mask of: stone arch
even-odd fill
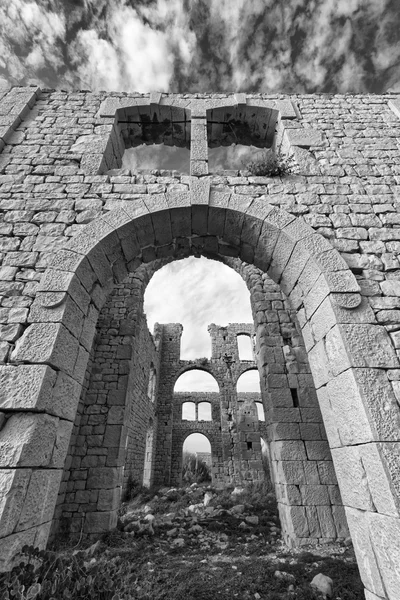
[[[7,420],[0,435],[11,450],[4,459],[9,470],[5,474],[4,488],[12,495],[24,485],[25,470],[34,469],[41,482],[40,515],[32,508],[39,501],[30,486],[11,513],[7,503],[2,513],[3,555],[9,558],[23,537],[12,531],[28,531],[27,540],[45,544],[55,502],[54,488],[65,458],[70,432],[98,313],[115,281],[122,281],[129,271],[158,258],[179,257],[198,252],[210,256],[233,256],[255,265],[278,283],[298,313],[347,515],[363,579],[376,595],[393,597],[394,584],[390,574],[398,572],[400,540],[399,505],[399,483],[397,478],[399,410],[384,369],[399,369],[398,359],[384,328],[376,324],[372,312],[363,302],[357,282],[345,263],[329,243],[300,219],[255,199],[216,193],[205,203],[207,181],[200,178],[193,187],[193,194],[160,195],[150,199],[139,198],[91,223],[62,250],[57,253],[41,282],[28,319],[28,326],[16,343],[3,387],[15,411]],[[379,544],[390,567],[378,563],[371,546],[371,536]],[[18,396],[9,393],[17,376],[21,384]]]
[[[174,382],[174,390],[177,383],[180,378],[184,375],[193,371],[199,371],[205,373],[211,377],[215,382],[219,389],[214,391],[220,391],[220,383],[218,379],[213,371],[212,367],[209,365],[204,365],[199,361],[194,361],[195,364],[185,365],[178,369],[175,375]],[[188,389],[184,391],[189,391]]]
[[[238,370],[238,374],[235,382],[235,386],[238,391],[238,385],[239,381],[245,373],[255,372],[259,373],[257,366],[251,365],[240,365],[239,369]]]

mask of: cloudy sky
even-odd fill
[[[400,0],[5,0],[0,0],[0,86],[36,83],[46,88],[129,91],[210,92],[366,92],[379,93],[391,88],[400,90]],[[210,356],[210,343],[206,328],[209,323],[226,324],[230,322],[251,320],[248,293],[240,277],[223,265],[197,259],[173,263],[156,274],[145,297],[149,322],[180,322],[184,324],[183,357]]]
[[[210,92],[215,91],[314,92],[381,92],[400,80],[400,53],[399,0],[35,0],[0,0],[0,77],[11,83],[38,83],[47,87],[136,91]]]

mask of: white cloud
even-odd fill
[[[72,56],[77,64],[77,72],[83,87],[95,90],[117,90],[121,89],[121,74],[117,52],[111,44],[105,40],[99,38],[97,32],[93,30],[83,30],[78,32],[76,40],[72,46],[70,51]]]
[[[145,310],[151,331],[155,322],[164,323],[183,323],[183,328],[181,355],[183,359],[188,359],[211,356],[211,343],[207,328],[209,324],[225,325],[240,322],[252,322],[249,293],[243,279],[230,268],[218,262],[202,258],[191,258],[174,262],[155,273],[147,288],[145,296]]]
[[[43,67],[45,63],[44,56],[43,58],[43,53],[40,47],[35,47],[29,54],[26,58],[25,60],[26,64],[33,68],[34,69],[38,69]]]
[[[27,2],[23,0],[11,0],[5,5],[0,5],[0,49],[1,54],[11,81],[18,82],[25,79],[29,81],[36,80],[40,83],[36,75],[36,70],[43,68],[45,62],[56,70],[63,66],[62,57],[58,44],[65,36],[65,18],[63,14],[47,10],[34,2]],[[24,59],[24,50],[33,47]],[[16,45],[22,54],[18,55],[14,49]]]

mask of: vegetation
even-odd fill
[[[0,574],[0,599],[8,600],[230,600],[322,600],[321,594],[310,587],[310,583],[316,574],[322,573],[332,578],[334,585],[332,600],[364,600],[363,589],[351,545],[337,544],[288,550],[281,542],[276,502],[269,481],[249,484],[241,491],[232,487],[219,490],[207,484],[168,489],[142,490],[121,509],[118,529],[107,533],[95,544],[79,551],[71,545],[58,551],[41,551],[25,547],[18,559],[18,563],[10,572]],[[212,499],[204,506],[204,498]]]
[[[295,172],[295,162],[293,157],[286,156],[282,154],[273,152],[272,149],[267,149],[262,154],[258,160],[245,164],[244,166],[252,175],[256,176],[279,177]]]
[[[196,483],[211,482],[211,470],[209,466],[202,460],[198,458],[195,454],[187,452],[183,452],[182,473],[182,478],[185,483]]]

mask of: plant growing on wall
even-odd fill
[[[251,174],[257,176],[280,177],[294,172],[296,168],[294,158],[291,156],[284,155],[278,152],[273,152],[272,149],[267,149],[262,152],[257,160],[243,165]]]

